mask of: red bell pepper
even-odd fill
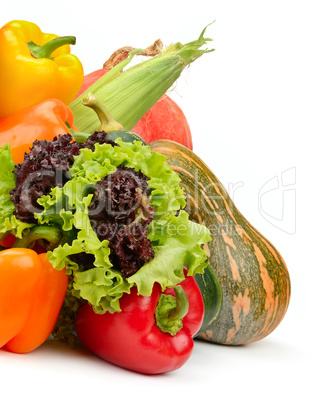
[[[162,293],[159,285],[155,283],[151,296],[138,296],[136,287],[131,288],[131,294],[125,294],[120,300],[121,312],[100,314],[95,313],[90,305],[86,303],[79,311],[76,320],[76,330],[79,340],[90,350],[107,361],[130,370],[147,374],[156,374],[179,369],[189,358],[194,347],[193,337],[199,329],[202,323],[204,312],[203,300],[199,289],[193,277],[188,276],[181,284],[172,289],[168,289]]]

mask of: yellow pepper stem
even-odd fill
[[[55,50],[64,45],[70,44],[72,45],[76,44],[76,38],[73,36],[61,36],[63,37],[59,37],[55,38],[48,42],[43,45],[38,45],[32,41],[26,43],[33,57],[38,58],[36,59],[43,58],[48,58],[52,60],[54,60],[54,58],[50,56]]]

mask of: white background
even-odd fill
[[[34,401],[77,401],[130,400],[187,400],[276,401],[299,397],[304,401],[316,401],[316,297],[316,165],[316,53],[317,33],[314,1],[270,0],[215,0],[189,2],[165,0],[155,3],[143,1],[51,1],[5,1],[1,2],[0,26],[13,19],[24,19],[37,23],[44,32],[77,36],[77,43],[72,51],[82,60],[86,74],[100,68],[113,51],[122,46],[146,47],[159,37],[165,45],[178,41],[186,42],[197,38],[204,27],[215,19],[215,23],[208,28],[207,34],[214,39],[215,52],[205,55],[183,73],[170,95],[182,108],[191,126],[195,151],[209,166],[232,195],[237,206],[250,222],[276,246],[288,265],[292,283],[292,296],[288,312],[279,327],[264,340],[244,347],[228,347],[196,341],[192,357],[181,369],[169,374],[157,376],[144,376],[115,367],[81,349],[73,350],[50,341],[28,355],[14,355],[0,350],[0,380],[2,401],[18,401],[29,397]],[[284,171],[291,186],[269,191],[267,186],[274,184]],[[260,209],[258,198],[264,193]]]

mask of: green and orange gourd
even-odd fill
[[[276,328],[283,318],[288,308],[290,297],[290,278],[285,262],[274,246],[254,228],[238,210],[220,182],[208,167],[200,158],[187,148],[175,142],[166,140],[157,140],[149,144],[153,150],[167,156],[167,163],[177,172],[180,177],[187,196],[187,205],[186,209],[191,219],[205,225],[211,229],[212,234],[216,233],[206,247],[210,265],[216,277],[214,281],[208,268],[198,281],[206,302],[209,292],[210,306],[216,307],[212,313],[210,321],[205,321],[197,337],[215,343],[230,345],[239,345],[257,341],[267,336]]]

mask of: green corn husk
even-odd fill
[[[204,44],[212,39],[204,37],[207,26],[202,32],[198,39],[183,45],[179,42],[170,46],[158,55],[152,58],[142,62],[121,72],[124,67],[129,63],[136,54],[141,52],[142,48],[131,51],[128,58],[117,65],[92,85],[80,96],[72,102],[70,106],[74,115],[74,123],[78,130],[89,133],[93,133],[98,128],[98,116],[89,108],[85,107],[82,103],[83,97],[89,92],[93,93],[97,99],[104,104],[117,122],[121,123],[126,130],[131,130],[135,125],[144,115],[166,92],[175,82],[187,66],[205,53],[211,52],[215,49],[200,49]]]

